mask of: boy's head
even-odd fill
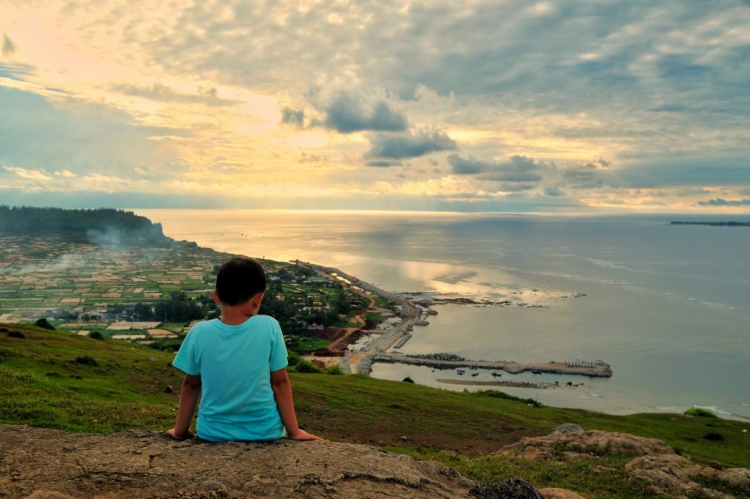
[[[233,306],[243,304],[258,294],[264,292],[266,288],[266,280],[265,273],[262,267],[255,259],[247,257],[235,257],[223,264],[218,273],[216,283],[216,291],[222,304]]]

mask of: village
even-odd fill
[[[42,319],[56,328],[76,334],[149,344],[157,343],[175,349],[193,325],[200,320],[216,317],[217,309],[212,299],[216,274],[221,263],[232,256],[189,243],[178,243],[168,247],[103,247],[62,235],[40,236],[0,236],[0,323],[32,323]],[[274,316],[281,322],[290,344],[301,349],[326,347],[332,342],[321,338],[332,326],[355,327],[365,323],[357,317],[364,314],[364,306],[370,302],[333,279],[325,279],[309,269],[292,264],[264,260],[263,264],[268,276],[268,287],[263,312]]]

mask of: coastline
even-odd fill
[[[535,363],[520,363],[512,361],[498,361],[465,359],[449,354],[436,354],[432,356],[419,356],[390,352],[388,350],[401,348],[409,341],[414,326],[425,326],[429,324],[427,318],[437,312],[429,308],[432,302],[421,299],[418,304],[400,295],[385,291],[337,268],[294,260],[293,263],[315,271],[326,279],[335,280],[357,293],[368,298],[372,295],[376,295],[386,300],[397,308],[401,321],[388,331],[370,330],[365,333],[370,336],[369,342],[355,354],[348,349],[338,365],[346,371],[370,376],[372,369],[372,365],[377,362],[383,362],[425,366],[437,369],[458,369],[463,368],[493,370],[501,370],[511,374],[517,374],[525,372],[572,375],[607,378],[612,377],[613,373],[610,365],[601,360],[584,362],[580,361]],[[528,386],[523,383],[517,386]]]

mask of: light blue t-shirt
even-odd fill
[[[256,315],[239,325],[226,325],[217,319],[196,324],[188,334],[175,358],[173,365],[188,374],[201,376],[202,392],[197,421],[197,434],[200,438],[214,442],[276,439],[284,437],[284,426],[279,414],[270,382],[270,373],[287,367],[287,352],[279,323],[269,316]]]

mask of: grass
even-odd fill
[[[712,412],[708,410],[694,407],[684,412],[684,414],[690,416],[709,418],[718,418],[718,416]]]
[[[315,350],[328,347],[331,343],[331,341],[315,337],[309,336],[297,336],[290,345],[290,349],[297,350]]]
[[[524,401],[495,392],[467,393],[440,390],[408,383],[387,381],[355,375],[337,376],[291,372],[299,423],[306,429],[332,440],[372,444],[389,450],[442,462],[479,481],[499,481],[514,474],[530,480],[536,487],[556,486],[578,491],[589,497],[649,497],[639,484],[625,481],[622,469],[624,463],[618,456],[586,459],[571,464],[556,460],[530,462],[491,454],[525,436],[544,435],[560,423],[577,423],[584,428],[623,432],[661,439],[695,462],[717,461],[729,467],[750,466],[750,447],[749,424],[717,418],[693,417],[676,414],[643,414],[612,416],[581,410],[530,406]],[[29,425],[76,431],[105,433],[133,428],[167,429],[173,426],[182,374],[169,364],[175,355],[127,342],[99,341],[62,332],[44,330],[31,325],[7,325],[23,332],[27,339],[16,339],[0,334],[0,423]],[[709,441],[704,438],[709,433],[722,434],[724,441]],[[90,357],[97,365],[76,362],[77,357]],[[168,385],[176,393],[164,393]]]
[[[401,448],[391,447],[386,449],[398,453],[405,453],[419,459],[435,460],[455,469],[468,478],[478,483],[499,483],[513,476],[522,478],[540,489],[550,487],[562,488],[573,491],[586,497],[607,498],[658,498],[667,496],[655,495],[646,482],[629,479],[624,468],[628,461],[633,458],[623,456],[585,457],[579,460],[569,461],[560,456],[549,459],[537,460],[530,460],[512,456],[483,456],[471,458],[447,452],[405,451]]]
[[[365,320],[369,321],[376,324],[381,323],[384,319],[384,318],[383,314],[375,312],[368,312],[366,315]]]
[[[385,299],[379,296],[374,296],[375,303],[377,307],[384,308],[388,308],[389,304],[389,302]]]

